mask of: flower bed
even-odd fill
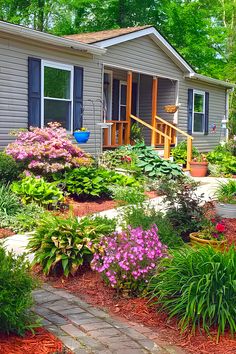
[[[36,329],[34,334],[30,332],[27,332],[24,337],[22,337],[15,335],[4,335],[0,334],[0,353],[9,354],[18,354],[29,353],[40,354],[59,353],[70,354],[70,351],[63,351],[63,346],[62,342],[58,339],[52,334],[42,328]]]

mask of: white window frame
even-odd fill
[[[103,80],[103,88],[104,86],[104,74],[108,74],[109,76],[110,83],[109,92],[109,106],[107,110],[107,116],[111,118],[109,119],[112,120],[112,109],[113,99],[112,95],[113,89],[113,72],[112,70],[104,69]],[[103,90],[103,96],[104,94],[104,88]],[[103,98],[104,100],[104,97]]]
[[[197,90],[193,90],[193,104],[192,121],[192,133],[198,135],[204,135],[205,133],[205,102],[205,91]],[[203,127],[203,131],[201,132],[195,132],[194,129],[194,113],[199,113],[203,114],[204,118]],[[194,111],[195,101],[195,94],[198,94],[203,96],[203,112],[196,112]]]
[[[127,103],[126,101],[126,105],[122,104],[121,103],[121,89],[122,85],[125,86],[126,86],[126,92],[127,90],[127,82],[125,81],[120,81],[119,84],[119,121],[121,121],[121,107],[127,107]]]
[[[73,133],[73,97],[74,69],[73,65],[70,65],[56,62],[52,61],[42,60],[41,63],[41,128],[45,127],[44,126],[44,100],[46,99],[51,100],[64,101],[71,102],[70,119],[70,124],[71,130],[70,128],[69,133]],[[65,99],[48,97],[44,96],[44,70],[45,66],[48,67],[65,70],[70,72],[70,99]]]

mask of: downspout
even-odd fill
[[[234,88],[230,89],[227,89],[226,92],[226,102],[225,115],[226,125],[229,121],[229,109],[230,103],[229,105],[230,96],[230,92],[231,94],[234,90]],[[230,140],[229,139],[229,130],[227,127],[226,132],[226,141]]]

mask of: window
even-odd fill
[[[205,92],[198,91],[194,91],[193,94],[193,117],[192,122],[193,124],[192,129],[193,133],[204,133],[205,131]]]
[[[127,87],[127,83],[125,82],[120,81],[120,85],[119,100],[119,120],[126,120],[126,101]]]
[[[43,127],[48,123],[54,121],[61,123],[61,125],[69,131],[73,130],[72,122],[73,102],[73,68],[72,66],[43,61],[42,64],[42,107],[41,111],[42,116],[41,123]]]

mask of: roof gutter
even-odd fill
[[[190,74],[186,74],[185,77],[186,78],[197,80],[209,83],[210,84],[221,86],[226,87],[224,88],[234,89],[236,86],[236,84],[235,84],[228,82],[216,79],[199,74],[195,73],[188,73]]]
[[[101,55],[105,53],[107,49],[96,47],[98,46],[87,44],[81,43],[77,41],[72,40],[46,33],[18,25],[7,23],[3,21],[0,21],[0,31],[10,34],[33,40],[42,42],[46,44],[56,45],[56,46],[73,49],[92,54]]]

